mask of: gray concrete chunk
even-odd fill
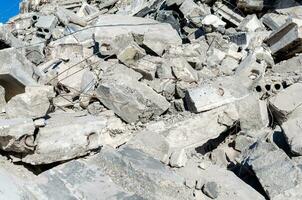
[[[0,148],[5,151],[19,152],[28,153],[33,151],[35,146],[34,141],[34,135],[35,127],[32,119],[24,118],[18,118],[14,119],[1,119],[0,122]]]
[[[105,79],[101,82],[99,87],[97,90],[98,97],[103,104],[108,108],[113,110],[116,114],[128,123],[135,122],[139,120],[144,120],[149,119],[154,116],[159,116],[168,109],[170,105],[163,96],[160,95],[144,84],[135,80],[134,80],[129,77],[126,76],[122,77],[113,77]]]
[[[116,183],[131,191],[143,196],[147,199],[156,199],[160,196],[161,199],[192,199],[192,197],[188,191],[183,187],[184,180],[166,167],[165,165],[141,152],[130,148],[123,148],[118,151],[108,148],[103,148],[99,156],[94,161],[99,164],[112,179]]]
[[[34,85],[38,83],[32,78],[34,73],[33,66],[24,56],[15,49],[13,48],[8,48],[10,49],[5,49],[0,51],[0,58],[1,62],[0,71],[0,85],[5,88],[6,96],[6,100],[8,100],[17,94],[23,93],[25,89],[25,86],[30,85]]]
[[[284,152],[273,145],[273,144],[262,141],[258,141],[255,145],[250,151],[247,158],[247,162],[252,168],[259,180],[259,181],[269,197],[272,198],[285,191],[298,185],[302,180],[302,174],[300,170],[295,164]]]

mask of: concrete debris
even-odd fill
[[[176,78],[181,81],[190,82],[194,82],[198,81],[198,77],[197,73],[184,58],[175,58],[170,60],[172,71]]]
[[[241,130],[245,131],[254,130],[259,130],[268,126],[269,124],[269,115],[266,101],[260,100],[259,99],[257,95],[251,95],[247,97],[239,101],[238,101],[237,105],[238,109]]]
[[[137,199],[190,200],[209,199],[260,200],[299,199],[302,179],[301,96],[301,52],[302,3],[295,0],[270,1],[260,0],[215,1],[211,0],[64,0],[21,0],[20,13],[0,27],[0,199]]]
[[[15,118],[22,117],[37,118],[44,117],[47,113],[50,108],[50,98],[54,96],[54,92],[52,87],[48,88],[50,87],[45,86],[45,88],[41,87],[37,87],[33,86],[35,87],[26,87],[25,92],[26,93],[19,94],[10,99],[7,103],[5,107],[5,112],[6,110],[7,117],[12,119]],[[48,93],[53,93],[53,96],[52,94]]]
[[[268,27],[273,31],[277,30],[279,28],[284,24],[285,24],[288,17],[289,16],[283,15],[282,15],[274,13],[265,13],[267,14],[263,15],[261,19],[262,23]]]
[[[263,0],[238,0],[237,2],[237,6],[242,9],[246,11],[261,11],[266,5],[265,6],[265,1]]]
[[[187,159],[186,153],[184,149],[179,150],[181,151],[176,151],[172,153],[170,159],[170,163],[169,163],[171,167],[184,167],[186,163]]]
[[[197,88],[192,88],[187,91],[186,96],[186,102],[190,111],[198,113],[201,112],[213,109],[233,102],[237,99],[226,89],[222,88],[217,88],[210,85],[204,85]]]
[[[269,197],[273,199],[273,198],[289,189],[293,188],[300,184],[302,180],[302,174],[300,170],[292,160],[281,150],[273,144],[263,141],[259,141],[250,149],[247,158],[246,162],[251,166],[263,188]]]
[[[121,73],[121,76],[111,77],[107,77],[100,82],[100,85],[97,90],[97,94],[99,99],[107,108],[111,109],[119,116],[128,123],[135,122],[139,120],[147,120],[154,116],[159,116],[168,109],[170,105],[164,97],[158,94],[149,87],[142,83],[138,81],[132,79],[132,77],[128,77]]]
[[[301,104],[300,91],[302,88],[302,84],[300,83],[296,83],[287,88],[271,98],[269,101],[270,105],[270,107],[275,116],[275,120],[281,123],[286,120],[288,115],[300,107]]]
[[[300,131],[301,131],[301,125],[300,127],[301,121],[301,108],[299,107],[298,109],[291,113],[291,115],[289,116],[287,121],[282,124],[282,128],[287,140],[287,142],[289,145],[292,152],[297,155],[301,156],[302,154],[302,147]]]
[[[9,151],[23,153],[28,153],[34,151],[35,146],[34,141],[34,133],[35,127],[32,119],[24,118],[17,118],[13,119],[1,119],[0,121],[1,137],[0,135],[1,141],[1,149],[5,151]]]
[[[292,18],[279,28],[273,32],[270,36],[266,41],[267,45],[269,46],[272,53],[272,55],[277,56],[277,57],[283,55],[281,56],[285,59],[291,57],[296,54],[294,53],[299,53],[302,51],[301,44],[302,39],[301,38],[301,32],[302,20],[298,19]]]
[[[265,29],[264,25],[262,23],[257,17],[255,14],[253,15],[249,15],[241,21],[241,22],[238,27],[241,31],[252,32],[262,29]]]
[[[217,184],[214,182],[208,182],[204,185],[203,189],[203,193],[205,194],[212,199],[216,199],[218,196],[219,195],[218,188]]]
[[[33,85],[37,84],[36,80],[33,77],[34,73],[34,69],[32,64],[27,60],[25,56],[16,49],[12,48],[8,48],[0,51],[1,68],[0,69],[0,80],[1,86],[5,88],[5,94],[6,100],[12,99],[11,98],[16,95],[23,93],[25,89],[25,86]]]

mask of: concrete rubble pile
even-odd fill
[[[0,27],[0,199],[63,199],[100,200],[115,199],[206,200],[210,199],[227,200],[302,200],[302,41],[302,2],[293,0],[235,0],[229,1],[209,0],[24,0],[20,4],[20,13]]]

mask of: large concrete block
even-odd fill
[[[147,120],[154,116],[159,116],[168,109],[170,105],[163,96],[160,95],[150,88],[143,83],[137,81],[130,77],[124,76],[112,76],[102,80],[97,90],[98,97],[101,102],[108,108],[112,110],[120,117],[128,123],[135,122],[139,120]]]
[[[67,160],[85,155],[94,150],[100,148],[100,143],[99,138],[103,129],[105,129],[107,123],[107,119],[103,117],[86,116],[67,114],[56,114],[46,121],[46,126],[40,129],[36,137],[35,142],[36,147],[34,154],[28,155],[21,159],[23,162],[32,164],[33,165],[53,163],[54,162]]]
[[[237,6],[242,9],[246,11],[261,11],[266,6],[266,1],[264,0],[237,0]]]
[[[100,44],[100,48],[103,48],[102,44],[106,47],[118,46],[116,38],[120,37],[124,37],[129,34],[142,35],[147,40],[143,43],[155,52],[162,54],[163,49],[167,49],[171,45],[180,45],[182,41],[176,30],[172,28],[170,24],[165,23],[161,23],[157,21],[149,19],[136,17],[116,15],[100,15],[94,25],[95,27],[86,29],[75,33],[71,36],[67,36],[61,39],[51,42],[49,46],[55,47],[60,44],[69,43],[72,41],[75,43],[91,40],[91,35],[95,34],[95,40]],[[78,41],[74,39],[77,37]]]
[[[237,102],[236,102],[239,114],[240,124],[241,130],[245,131],[258,130],[268,126],[269,124],[269,117],[267,105],[267,102],[259,99],[258,95],[256,95],[252,94],[248,96]]]
[[[142,196],[147,199],[158,199],[158,198],[167,200],[182,199],[193,199],[193,197],[189,191],[185,189],[183,184],[184,182],[183,178],[177,175],[167,167],[159,161],[148,156],[140,151],[132,149],[128,147],[122,148],[116,152],[114,149],[104,147],[101,152],[92,162],[96,163],[110,176],[113,181],[127,190],[135,193],[140,196]]]
[[[292,18],[279,28],[273,32],[270,36],[266,41],[267,45],[269,46],[271,51],[273,55],[280,59],[280,58],[285,59],[289,57],[291,57],[297,53],[302,52],[302,20],[298,19]]]
[[[169,127],[165,130],[160,133],[165,136],[166,140],[170,146],[171,149],[173,150],[185,148],[187,149],[191,148],[195,148],[203,145],[211,139],[217,138],[221,133],[225,131],[235,123],[238,119],[238,114],[235,105],[229,104],[216,109],[206,112],[200,114],[182,121],[176,123]]]
[[[50,107],[50,98],[55,96],[54,95],[54,89],[52,87],[42,86],[40,87],[26,87],[25,92],[26,93],[19,94],[15,96],[9,100],[5,107],[6,113],[9,118],[27,117],[31,118],[35,118],[44,117],[47,113]],[[52,92],[53,94],[49,94]]]
[[[34,73],[33,69],[33,65],[20,53],[19,53],[17,49],[13,48],[9,48],[0,51],[0,58],[1,62],[0,67],[0,85],[4,87],[5,88],[6,96],[6,100],[8,100],[17,94],[23,93],[25,90],[25,86],[30,85],[34,85],[38,83],[32,78]]]
[[[86,160],[83,159],[71,161],[56,167],[41,174],[32,180],[33,184],[28,184],[23,188],[26,188],[30,194],[34,195],[38,199],[46,199],[50,200],[63,199],[70,199],[104,200],[118,200],[116,199],[136,200],[143,199],[136,194],[129,192],[125,191],[123,188],[115,184],[108,175],[105,174],[103,170],[99,167],[97,163],[92,162],[94,158],[93,157]]]
[[[196,82],[198,81],[198,77],[197,73],[187,61],[182,57],[178,57],[180,58],[174,58],[169,60],[169,63],[171,63],[171,66],[173,73],[177,79],[182,81],[189,82]]]
[[[35,26],[37,29],[37,34],[42,36],[47,39],[51,36],[51,33],[52,31],[56,26],[58,22],[58,20],[56,16],[52,15],[47,15],[49,16],[40,16],[38,20],[35,24]]]
[[[247,163],[251,166],[261,184],[268,196],[272,199],[276,196],[284,192],[289,189],[293,188],[302,182],[302,175],[301,171],[291,159],[281,150],[272,144],[264,141],[259,141],[251,148],[249,153],[246,158]]]
[[[275,120],[281,121],[284,121],[288,115],[300,106],[301,106],[302,102],[301,94],[302,90],[302,83],[296,83],[287,88],[271,98],[270,97],[269,103],[270,101],[270,106],[274,113],[281,118]]]
[[[31,152],[34,150],[34,134],[35,128],[34,123],[32,119],[22,118],[19,118],[15,119],[1,119],[0,122],[0,148],[5,151],[18,152],[26,153]]]
[[[226,20],[235,25],[238,26],[244,18],[242,16],[235,12],[230,8],[226,5],[219,1],[216,1],[214,5],[213,10],[216,12],[214,13],[219,15]]]
[[[264,200],[265,198],[259,193],[250,186],[237,177],[234,173],[230,171],[213,164],[208,163],[207,167],[201,168],[205,161],[201,161],[200,165],[196,163],[196,160],[192,159],[187,161],[187,163],[185,167],[177,169],[175,172],[186,179],[186,183],[190,181],[194,184],[192,186],[196,188],[195,195],[200,190],[201,190],[204,184],[211,183],[216,183],[218,191],[218,195],[217,200]],[[213,199],[204,195],[201,199],[208,200]]]
[[[185,100],[190,111],[192,112],[199,113],[201,112],[210,110],[233,102],[237,99],[231,94],[229,90],[226,89],[221,87],[221,88],[213,86],[209,84],[205,84],[196,88],[192,88],[187,91],[186,95]]]
[[[289,115],[288,119],[281,125],[286,138],[289,146],[292,152],[293,153],[300,156],[302,155],[302,133],[301,135],[302,127],[302,112],[301,107],[299,107]]]

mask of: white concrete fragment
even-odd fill
[[[209,110],[234,102],[236,99],[230,92],[230,91],[225,88],[220,88],[206,84],[207,85],[203,85],[196,88],[192,88],[187,91],[185,100],[190,111],[193,112],[197,113]]]
[[[198,81],[198,77],[197,73],[186,60],[182,57],[178,58],[176,58],[170,59],[172,70],[176,78],[179,80],[187,82],[194,82]]]
[[[184,149],[180,149],[182,150],[175,151],[171,154],[170,161],[170,166],[172,167],[181,168],[179,167],[184,167],[187,161],[186,151]]]
[[[22,152],[26,153],[34,150],[34,133],[35,127],[33,122],[32,119],[24,118],[17,118],[15,119],[1,119],[0,122],[0,148],[5,151]]]
[[[300,106],[301,106],[302,102],[301,94],[302,90],[302,83],[298,83],[294,84],[284,90],[280,92],[275,96],[270,99],[269,101],[271,105],[280,112],[284,113],[286,115],[292,112]]]
[[[92,150],[99,148],[101,144],[99,140],[102,130],[106,127],[107,119],[103,117],[83,116],[75,116],[68,114],[61,114],[57,115],[54,115],[46,121],[46,126],[40,129],[35,141],[36,148],[34,153],[26,156],[22,158],[22,162],[29,163],[33,165],[53,163],[54,162],[68,160],[73,158],[82,156],[88,154]]]
[[[7,116],[10,118],[26,117],[33,118],[37,118],[42,117],[46,115],[50,107],[49,89],[46,85],[46,91],[44,87],[33,87],[27,90],[25,93],[14,96],[13,98],[9,100],[5,107]],[[52,88],[52,93],[54,93],[53,88],[49,87]]]
[[[216,28],[220,27],[220,26],[224,27],[226,24],[225,22],[220,19],[220,18],[215,15],[211,15],[213,14],[209,15],[208,15],[203,18],[202,23],[203,25],[210,26],[210,25]]]

